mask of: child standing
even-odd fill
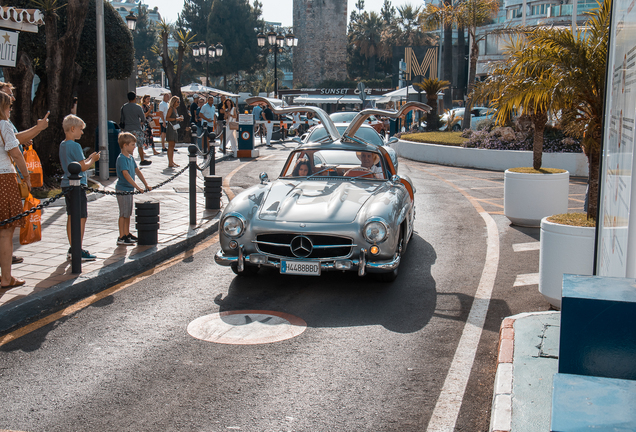
[[[100,157],[99,153],[93,152],[89,157],[85,159],[81,145],[75,141],[79,140],[83,134],[85,123],[77,116],[70,114],[65,117],[63,121],[63,129],[65,133],[65,140],[60,145],[59,152],[60,162],[64,173],[61,182],[62,191],[65,192],[70,192],[68,167],[71,162],[77,162],[81,165],[80,181],[81,185],[87,186],[87,171]],[[85,190],[81,188],[80,203],[81,237],[80,243],[82,243],[84,234],[87,217],[87,199]],[[65,195],[67,215],[69,216],[67,220],[67,237],[71,245],[71,235],[70,204],[69,193]],[[83,261],[92,261],[96,259],[96,256],[91,254],[86,250],[82,249],[81,257]],[[66,258],[71,259],[71,251],[70,247]]]
[[[135,174],[142,181],[148,191],[151,190],[143,175],[137,166],[132,154],[136,145],[136,137],[132,134],[128,132],[119,133],[118,141],[121,151],[116,161],[116,169],[118,180],[116,186],[116,191],[126,191],[133,192],[135,189],[141,192],[145,191],[135,183]],[[135,245],[138,238],[130,233],[130,219],[132,214],[133,202],[133,194],[126,195],[117,195],[117,199],[120,213],[119,222],[119,236],[117,240],[117,245]]]

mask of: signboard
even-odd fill
[[[239,125],[252,125],[254,124],[253,115],[251,114],[239,114],[239,118],[238,121]]]
[[[615,0],[612,9],[612,16],[608,48],[609,52],[606,82],[606,109],[604,129],[604,146],[601,158],[601,196],[599,209],[598,236],[596,271],[599,276],[635,277],[636,265],[636,233],[629,231],[636,230],[636,178],[632,175],[636,154],[634,147],[636,136],[636,63],[636,0]]]
[[[17,45],[18,43],[18,33],[0,29],[0,66],[7,67],[15,67],[18,49]]]

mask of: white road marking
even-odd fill
[[[436,405],[428,425],[427,432],[453,432],[460,409],[478,346],[489,305],[497,272],[499,257],[499,236],[496,224],[492,217],[486,212],[481,209],[480,214],[486,223],[487,229],[487,251],[485,263],[479,285],[466,323],[455,354]]]
[[[540,242],[536,241],[536,242],[513,244],[513,251],[516,252],[530,251],[539,250],[540,248]]]
[[[538,285],[539,281],[539,273],[534,273],[530,274],[525,274],[517,275],[516,279],[513,286],[516,287],[532,285]]]

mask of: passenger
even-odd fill
[[[360,158],[362,168],[364,168],[374,173],[375,178],[384,179],[384,174],[380,165],[379,167],[380,158],[378,154],[370,152],[355,152],[359,160]]]
[[[308,160],[303,158],[298,160],[292,174],[293,177],[297,177],[301,176],[302,177],[307,176],[311,174],[311,168],[310,164]]]

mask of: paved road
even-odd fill
[[[214,265],[213,256],[218,247],[215,239],[123,285],[84,309],[70,309],[62,319],[1,347],[0,362],[0,428],[22,431],[419,431],[431,430],[488,431],[498,329],[503,317],[522,312],[548,309],[532,279],[538,270],[538,229],[513,228],[502,214],[503,173],[443,167],[402,160],[399,169],[416,183],[417,216],[415,233],[394,284],[385,284],[351,274],[327,273],[319,278],[284,276],[265,268],[254,278],[237,277],[228,269]],[[267,333],[277,315],[253,311],[272,311],[284,318],[297,317],[302,333],[275,343],[245,345],[212,343],[190,336],[188,326],[198,319],[234,311],[248,311],[225,317],[244,321],[244,339]],[[216,167],[234,194],[257,182],[259,172],[267,171],[272,179],[277,175],[288,151],[279,147],[263,151],[259,161],[229,160]],[[583,182],[574,181],[571,192],[571,208],[582,207]]]

